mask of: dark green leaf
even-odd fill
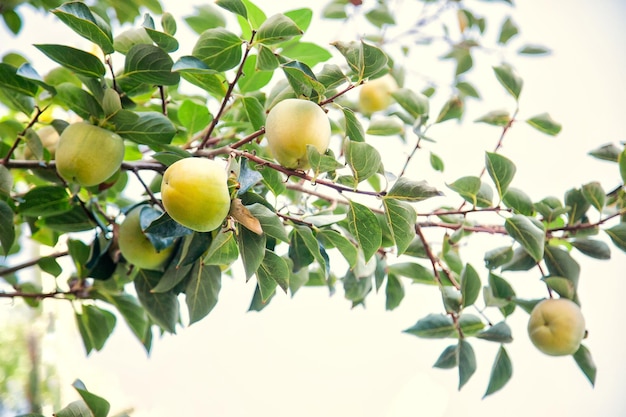
[[[585,199],[595,208],[601,213],[603,209],[605,204],[605,192],[599,182],[595,181],[586,184],[582,186],[581,191]]]
[[[437,283],[433,274],[432,270],[416,263],[408,262],[403,262],[389,265],[388,272],[391,273],[412,279],[414,283],[419,283],[432,285],[436,285]]]
[[[626,183],[626,149],[625,149],[619,154],[618,158],[618,162],[620,175],[623,183]]]
[[[345,125],[345,130],[346,136],[350,138],[350,140],[358,142],[364,142],[364,130],[360,122],[356,117],[353,111],[347,107],[343,107],[342,110],[344,115]]]
[[[382,230],[375,215],[365,206],[351,200],[349,204],[348,221],[348,228],[350,232],[354,237],[361,248],[363,252],[365,261],[368,261],[380,247],[382,242]]]
[[[436,120],[436,123],[440,123],[449,120],[454,119],[458,119],[460,120],[463,114],[464,104],[462,100],[458,97],[454,96],[447,101],[441,109]]]
[[[385,289],[386,299],[386,310],[393,310],[398,307],[404,297],[405,293],[403,285],[401,280],[397,277],[395,275],[389,274],[387,278],[387,284]]]
[[[500,32],[498,39],[498,43],[502,44],[506,44],[510,39],[519,33],[519,31],[517,27],[510,17],[507,17],[502,26]]]
[[[444,170],[444,163],[442,159],[437,155],[432,152],[430,152],[430,159],[429,157],[431,167],[435,170],[441,172],[445,171]]]
[[[170,85],[177,84],[180,79],[180,75],[176,72],[172,72],[173,62],[171,58],[167,53],[157,46],[144,44],[139,44],[132,47],[127,53],[124,68],[124,76],[145,84],[158,85]]]
[[[533,55],[542,55],[551,53],[550,49],[547,48],[541,45],[532,45],[528,44],[523,46],[518,50],[519,55],[520,54]]]
[[[293,89],[296,95],[303,95],[307,97],[313,97],[315,96],[314,92],[321,95],[326,89],[324,85],[318,81],[310,68],[304,63],[297,61],[290,61],[280,66],[281,67],[286,76],[289,83]]]
[[[348,239],[338,232],[331,229],[324,229],[317,232],[317,237],[325,246],[329,246],[328,243],[339,250],[348,263],[352,269],[357,263],[358,251],[355,245]]]
[[[38,90],[37,84],[17,74],[17,70],[16,68],[4,63],[0,63],[0,87],[9,89],[28,96],[34,96]]]
[[[459,194],[462,198],[476,206],[477,204],[477,196],[480,190],[481,184],[480,178],[473,176],[466,176],[458,179],[451,184],[447,184],[448,187]]]
[[[114,52],[113,41],[110,28],[99,16],[92,13],[84,3],[76,1],[77,2],[68,2],[55,9],[51,10],[56,16],[75,32],[83,37],[99,46],[102,50],[104,54],[111,54]]]
[[[429,109],[429,102],[428,97],[420,93],[416,93],[412,90],[407,88],[402,88],[391,93],[392,96],[400,106],[416,119],[424,115],[428,115]]]
[[[288,17],[282,14],[275,14],[262,23],[257,32],[255,40],[256,42],[264,44],[273,44],[285,41],[303,34],[302,30]]]
[[[242,42],[239,37],[225,29],[217,28],[207,30],[201,34],[194,47],[192,54],[201,60],[212,69],[218,71],[224,71],[232,68],[239,64],[242,58]]]
[[[254,203],[246,207],[254,217],[258,219],[265,234],[279,240],[285,242],[289,242],[289,238],[287,234],[284,226],[281,220],[275,212],[269,209],[265,205],[258,203]]]
[[[110,409],[110,405],[108,401],[103,398],[92,393],[88,391],[84,385],[81,380],[76,380],[72,385],[76,390],[83,400],[93,415],[93,417],[107,417]]]
[[[104,111],[94,96],[90,94],[86,91],[70,83],[66,82],[57,86],[57,93],[56,98],[84,119],[88,119],[93,116],[94,117],[99,118],[104,115]]]
[[[50,186],[40,186],[32,189],[23,196],[23,200],[19,206],[19,210],[22,215],[35,217],[42,216],[47,216],[59,214],[69,211],[72,207],[69,195],[64,187]]]
[[[237,14],[241,16],[246,19],[248,18],[247,10],[245,5],[242,0],[216,0],[215,4],[231,12],[232,13]]]
[[[14,214],[10,206],[4,201],[0,200],[0,244],[5,256],[9,254],[9,250],[10,250],[15,240],[16,235],[15,232],[14,218]]]
[[[590,155],[598,159],[603,160],[614,162],[618,162],[618,161],[623,150],[619,148],[613,144],[605,144],[589,152],[589,156]]]
[[[48,57],[54,61],[78,74],[95,78],[100,78],[105,75],[106,70],[104,65],[101,60],[92,54],[78,49],[63,45],[44,44],[33,45]]]
[[[481,289],[481,281],[479,276],[475,269],[469,264],[466,264],[461,275],[461,292],[463,301],[461,306],[466,307],[474,304],[478,297],[480,293]]]
[[[530,216],[534,214],[534,206],[532,201],[528,195],[523,191],[519,189],[511,187],[508,187],[507,190],[502,199],[503,203],[508,207],[513,209],[516,214],[520,214]]]
[[[240,225],[239,224],[237,239],[240,252],[247,280],[254,275],[261,264],[265,255],[265,250],[266,236],[257,234]]]
[[[566,278],[554,276],[547,276],[542,278],[542,279],[550,289],[556,292],[560,297],[570,299],[574,299],[576,293],[576,289],[573,282]]]
[[[149,325],[147,316],[145,311],[134,296],[126,293],[112,294],[105,293],[101,296],[108,302],[115,306],[124,319],[127,324],[134,334],[143,345],[146,341],[146,332],[149,331]]]
[[[621,250],[626,252],[626,223],[620,223],[608,229],[605,229],[605,231],[609,236],[613,243]]]
[[[429,198],[444,195],[439,191],[429,185],[424,181],[414,181],[402,175],[394,184],[384,197],[393,199],[411,202],[418,202]]]
[[[484,259],[485,263],[485,267],[490,270],[495,269],[511,261],[513,257],[513,250],[511,246],[506,246],[502,247],[496,248],[485,253]]]
[[[382,201],[385,209],[385,217],[392,233],[397,250],[397,255],[403,254],[416,235],[415,230],[415,225],[417,218],[417,214],[413,207],[402,201],[387,198]]]
[[[548,113],[543,113],[532,117],[526,120],[527,123],[542,132],[552,136],[556,136],[560,132],[562,128],[561,124],[553,120]]]
[[[115,125],[115,132],[124,138],[140,144],[151,145],[162,145],[169,144],[176,133],[176,129],[170,120],[162,114],[157,112],[146,112],[138,113],[122,110],[115,114],[115,116],[111,118],[111,122]]]
[[[346,141],[345,158],[347,163],[351,169],[356,182],[359,183],[367,179],[378,172],[380,170],[381,162],[381,157],[378,151],[372,146],[364,142]]]
[[[515,164],[507,158],[497,153],[486,152],[485,161],[485,165],[488,173],[495,185],[501,199],[505,194],[515,174],[516,170]]]
[[[504,387],[511,377],[513,372],[512,363],[504,347],[501,346],[497,354],[492,367],[488,386],[483,398],[494,393]]]
[[[202,262],[196,262],[190,274],[190,278],[185,288],[186,303],[188,308],[190,325],[200,320],[210,313],[217,303],[219,292],[221,288],[221,271],[219,267],[214,265],[206,265]]]
[[[203,261],[207,265],[229,265],[238,259],[239,255],[239,252],[234,232],[220,232],[212,239],[211,244]]]
[[[568,224],[572,225],[583,219],[583,218],[590,207],[590,204],[584,196],[581,190],[579,189],[572,188],[565,193],[564,201],[565,205],[569,207],[568,220]]]
[[[433,366],[434,367],[442,369],[450,369],[454,368],[458,366],[458,344],[447,346],[444,350],[440,355],[437,360]]]
[[[475,337],[485,340],[500,343],[509,343],[513,341],[512,333],[510,328],[506,322],[502,321],[478,333]]]
[[[134,280],[134,285],[139,301],[146,311],[152,320],[164,330],[170,333],[175,333],[176,325],[179,320],[179,304],[178,299],[175,293],[171,291],[158,293],[153,292],[152,290],[160,280],[162,273],[160,272],[140,269]]]
[[[563,277],[568,279],[573,282],[575,288],[577,288],[580,274],[580,266],[571,256],[569,252],[553,246],[548,245],[545,249],[544,259],[550,275]]]
[[[462,313],[458,320],[458,325],[461,329],[463,335],[467,337],[476,335],[479,332],[484,329],[485,325],[479,317],[472,314]],[[457,291],[453,287],[444,287],[450,290]]]
[[[92,305],[82,305],[82,314],[77,314],[77,319],[81,324],[80,328],[82,337],[88,354],[92,348],[99,352],[103,348],[106,341],[113,331],[116,323],[116,319],[115,315],[108,311]]]
[[[320,154],[316,147],[312,145],[307,145],[307,158],[312,169],[314,173],[314,177],[318,176],[322,173],[336,170],[344,166],[343,164],[336,160],[334,154],[331,150],[327,150],[326,154]]]
[[[488,278],[489,286],[491,290],[494,297],[504,300],[511,300],[515,296],[515,292],[512,286],[503,278],[490,272]]]
[[[352,71],[358,76],[360,80],[368,78],[384,69],[387,65],[388,59],[385,53],[379,48],[364,42],[344,42],[338,41],[331,44],[344,56]]]
[[[595,386],[595,381],[596,377],[597,369],[590,352],[584,345],[581,345],[577,351],[573,355],[574,359],[581,370],[590,382],[592,386]]]
[[[152,28],[144,27],[147,33],[157,46],[166,52],[174,52],[179,49],[179,44],[177,40],[172,35],[155,30]]]
[[[417,321],[417,323],[403,332],[423,338],[441,338],[454,337],[456,334],[456,328],[452,319],[449,315],[431,313],[425,317]]]
[[[492,67],[498,80],[503,87],[518,101],[523,85],[523,81],[511,66],[507,64],[502,64],[501,66]]]
[[[277,284],[286,293],[289,288],[290,269],[285,259],[266,249],[264,259],[256,273],[257,278],[263,301],[266,302],[273,293]]]
[[[264,126],[265,122],[265,113],[262,105],[256,97],[242,97],[243,104],[248,118],[254,130],[259,130]]]
[[[91,410],[87,406],[85,402],[81,400],[70,402],[67,406],[55,413],[55,417],[93,417]]]
[[[476,370],[476,360],[474,352],[472,347],[469,342],[464,339],[460,339],[458,346],[458,357],[459,379],[459,384],[458,389],[460,390],[469,380]]]
[[[569,242],[582,253],[586,255],[594,258],[603,260],[607,260],[611,258],[611,252],[610,248],[606,242],[598,240],[591,239],[581,238]]]
[[[521,244],[524,249],[528,252],[535,261],[539,262],[543,257],[545,241],[545,231],[539,227],[526,216],[517,214],[505,220],[505,228],[511,237]]]

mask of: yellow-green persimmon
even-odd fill
[[[118,231],[118,244],[121,253],[128,262],[142,269],[157,270],[161,270],[173,252],[174,246],[158,251],[146,236],[141,227],[140,222],[140,215],[142,207],[140,206],[132,209],[126,216],[124,220],[120,225]]]
[[[396,81],[390,74],[383,75],[385,76],[368,81],[361,86],[359,92],[359,107],[360,111],[367,115],[386,109],[391,103],[393,98],[391,95],[398,87]]]
[[[220,226],[228,214],[230,207],[230,197],[228,189],[226,171],[223,165],[216,161],[204,158],[187,158],[177,161],[168,167],[163,176],[161,187],[161,196],[165,210],[175,221],[190,229],[201,232],[213,231]]]
[[[267,117],[265,127],[265,133],[271,153],[279,164],[289,169],[306,169],[310,167],[307,156],[307,144],[315,147],[319,153],[325,153],[329,145],[331,134],[330,122],[324,110],[314,102],[300,99],[286,99],[275,105],[270,111]]]
[[[543,300],[536,305],[531,312],[528,324],[528,333],[531,341],[540,351],[548,355],[556,356],[569,355],[575,353],[578,349],[585,334],[585,319],[578,305],[569,299],[564,298]]]

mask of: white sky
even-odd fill
[[[479,370],[461,392],[457,392],[457,372],[431,369],[438,355],[451,341],[421,340],[400,332],[428,313],[442,309],[435,289],[406,285],[407,295],[401,306],[393,312],[384,312],[384,294],[369,296],[367,309],[351,309],[341,289],[331,298],[324,289],[302,289],[293,300],[279,293],[262,313],[245,313],[253,292],[253,281],[224,279],[219,304],[205,320],[155,342],[150,360],[121,321],[104,350],[85,359],[80,342],[66,339],[75,336],[74,324],[59,327],[55,351],[67,384],[80,377],[90,390],[111,400],[113,411],[135,406],[135,417],[162,417],[174,415],[236,417],[254,415],[280,417],[355,416],[364,417],[453,416],[470,414],[485,416],[626,416],[623,392],[626,382],[626,341],[621,330],[625,255],[614,248],[612,262],[593,261],[577,256],[583,270],[579,289],[590,335],[586,342],[598,366],[597,386],[593,390],[570,357],[550,358],[537,351],[526,338],[526,314],[519,312],[509,319],[516,340],[506,347],[514,365],[514,377],[502,391],[481,401],[498,344],[474,341]],[[518,170],[513,186],[529,191],[535,201],[551,193],[560,197],[567,190],[595,178],[608,190],[617,185],[617,166],[587,158],[586,152],[605,143],[623,141],[623,99],[626,95],[626,58],[623,51],[625,4],[618,0],[596,2],[521,0],[512,13],[524,40],[549,46],[554,52],[550,58],[513,60],[525,82],[521,103],[521,118],[547,111],[564,126],[558,138],[547,137],[520,123],[507,136],[502,152],[516,163]],[[491,110],[512,105],[492,78],[476,81],[485,99],[479,103],[473,102],[462,131],[451,121],[429,132],[443,140],[432,148],[445,159],[447,171],[430,182],[451,182],[462,175],[474,175],[480,171],[484,150],[491,150],[498,139],[499,129],[468,122]],[[61,24],[35,16],[27,19],[24,40],[17,41],[0,34],[0,54],[11,48],[24,49],[26,44],[62,42]],[[509,279],[521,295],[537,296],[536,273],[512,275]],[[499,13],[488,23],[495,26],[507,11],[504,6],[474,1],[466,3],[479,15],[494,7]],[[499,242],[480,237],[475,258],[465,257],[477,267],[482,265],[480,249],[497,247]],[[182,29],[189,2],[178,2],[172,11]],[[281,12],[284,2],[257,1],[264,9]],[[312,2],[301,0],[289,2],[289,10]],[[453,159],[460,156],[471,158],[471,166]],[[325,31],[317,21],[315,30]],[[419,170],[410,174],[421,179]]]

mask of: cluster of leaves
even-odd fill
[[[458,369],[460,389],[474,373],[476,365],[471,339],[500,343],[486,395],[501,389],[512,376],[512,364],[504,345],[512,341],[512,331],[505,320],[519,308],[528,312],[538,300],[519,297],[505,275],[537,268],[550,296],[554,293],[577,301],[580,270],[572,251],[600,259],[610,258],[610,246],[597,236],[602,229],[619,249],[626,250],[625,195],[621,185],[608,194],[597,181],[567,191],[563,198],[549,197],[534,202],[524,191],[510,186],[517,172],[514,162],[497,152],[516,119],[523,80],[508,62],[493,64],[493,75],[515,102],[514,111],[492,111],[475,121],[499,128],[499,140],[494,152],[486,152],[483,173],[461,177],[448,184],[452,196],[434,210],[418,212],[419,202],[441,196],[441,190],[403,175],[414,154],[433,138],[426,134],[431,126],[462,118],[469,99],[481,97],[477,88],[464,77],[473,67],[473,51],[481,48],[487,22],[457,1],[442,1],[434,11],[429,6],[408,33],[408,43],[399,49],[409,57],[412,44],[432,41],[422,30],[451,11],[458,21],[458,41],[447,27],[440,38],[452,49],[443,59],[455,62],[453,90],[439,111],[430,111],[431,98],[448,92],[429,84],[419,91],[402,85],[405,73],[388,52],[383,30],[395,26],[395,16],[383,0],[363,14],[377,34],[354,42],[334,42],[332,51],[301,38],[312,22],[312,10],[298,9],[269,17],[250,0],[217,0],[216,6],[202,5],[184,20],[198,36],[188,51],[176,39],[177,23],[173,14],[161,13],[160,27],[148,13],[139,27],[115,33],[106,16],[80,2],[65,3],[50,11],[64,24],[99,48],[101,56],[62,44],[37,44],[37,49],[58,65],[42,77],[23,56],[7,54],[0,65],[0,100],[10,111],[0,122],[0,247],[5,255],[16,254],[26,239],[58,249],[50,255],[0,270],[0,275],[13,289],[1,296],[21,297],[36,307],[45,298],[71,299],[87,353],[103,348],[120,315],[149,352],[154,329],[174,333],[183,322],[191,324],[205,317],[216,306],[223,276],[255,281],[256,288],[249,310],[258,311],[266,307],[278,289],[293,295],[304,286],[327,286],[332,293],[340,284],[352,306],[363,305],[370,294],[384,290],[387,310],[396,309],[404,297],[406,283],[436,286],[443,297],[442,312],[427,314],[405,332],[424,338],[453,338],[434,366]],[[160,213],[159,182],[164,168],[183,157],[225,158],[228,162],[234,209],[222,229],[207,233],[193,232]],[[125,160],[119,174],[101,186],[81,188],[54,175],[54,159],[37,132],[47,123],[60,132],[77,116],[118,133],[126,142]],[[327,110],[335,137],[332,149],[322,155],[310,146],[308,155],[312,167],[308,172],[289,170],[273,162],[263,141],[265,115],[276,102],[291,97],[312,100]],[[157,249],[175,245],[175,254],[163,271],[142,270],[129,265],[118,252],[116,229],[125,212],[139,203],[156,207],[142,210],[142,227]],[[395,104],[372,119],[362,114],[346,93],[391,71],[401,87],[393,93]],[[483,261],[489,275],[481,279],[478,268],[462,258],[461,248],[476,232],[511,237],[508,245],[486,251]],[[387,136],[414,147],[401,172],[391,172],[383,166],[381,154],[369,141],[372,136]],[[16,272],[35,266],[56,278],[57,291],[45,293]],[[626,156],[617,146],[609,145],[591,152],[597,157],[619,163],[622,185],[626,176]],[[562,127],[545,112],[525,119],[527,124],[548,135],[557,135]],[[323,11],[327,19],[347,19],[359,6],[345,0],[334,0]],[[588,350],[583,345],[573,357],[593,384],[596,370]],[[510,17],[503,23],[496,43],[504,46],[519,32]],[[547,53],[544,47],[525,45],[518,50],[522,55]],[[425,237],[424,228],[442,230],[441,240],[435,244]],[[431,152],[431,169],[443,172],[444,161]],[[58,259],[70,258],[74,267],[68,278]],[[494,219],[495,224],[469,220],[470,213]],[[235,276],[230,266],[238,261],[246,278]],[[63,117],[48,117],[49,109],[62,109]],[[495,323],[486,318],[489,310],[502,317]],[[598,211],[599,221],[590,221],[591,209]],[[187,319],[180,313],[184,298]],[[235,20],[237,31],[227,28]],[[35,157],[25,159],[26,149]]]

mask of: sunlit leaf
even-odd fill
[[[517,214],[505,220],[505,228],[512,238],[522,245],[522,246],[531,256],[535,261],[539,262],[543,258],[545,239],[545,231],[539,227],[526,216]]]

